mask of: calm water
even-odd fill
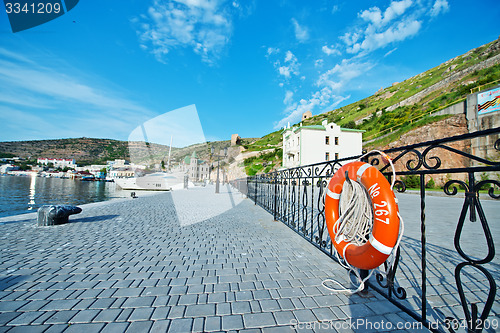
[[[50,204],[64,204],[77,205],[108,200],[112,198],[127,196],[130,194],[116,189],[115,183],[99,182],[90,182],[67,179],[48,178],[24,176],[6,176],[4,175],[0,177],[0,217],[20,214],[24,213],[35,212],[40,206]]]

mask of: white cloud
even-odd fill
[[[350,49],[351,53],[356,53],[356,50],[360,50],[371,51],[381,48],[389,44],[396,42],[402,41],[408,38],[417,34],[421,27],[422,23],[417,20],[409,20],[400,22],[395,25],[388,28],[388,29],[381,32],[376,32],[366,35],[365,39],[359,45],[358,43],[353,45],[352,49]]]
[[[278,68],[278,73],[286,78],[290,78],[291,74],[290,69],[288,66],[282,66]]]
[[[361,33],[357,32],[348,32],[343,35],[339,37],[346,45],[350,46],[356,43],[361,37]]]
[[[191,48],[195,53],[199,54],[204,62],[211,63],[220,56],[220,54],[229,41],[233,30],[232,19],[228,8],[235,7],[234,3],[226,5],[223,0],[176,0],[166,2],[155,0],[153,5],[149,7],[147,15],[141,15],[142,22],[139,26],[138,31],[141,47],[148,47],[159,61],[164,62],[166,56],[171,50],[179,47],[184,48]]]
[[[395,51],[397,50],[397,48],[393,48],[393,49],[389,51],[384,54],[384,57],[386,57],[391,54]]]
[[[270,55],[276,54],[280,52],[280,49],[278,48],[268,47],[267,52],[267,56],[272,56]]]
[[[328,45],[324,45],[322,48],[322,50],[325,54],[330,55],[341,55],[341,52],[332,46],[330,48]]]
[[[285,55],[284,59],[283,64],[278,60],[274,62],[274,67],[278,70],[279,74],[283,76],[287,79],[291,78],[292,75],[298,75],[300,74],[299,69],[300,63],[299,63],[297,58],[292,52],[288,50]]]
[[[300,25],[299,24],[295,18],[292,18],[291,21],[294,27],[295,36],[298,41],[300,42],[304,42],[309,39],[309,33],[307,28]]]
[[[373,7],[367,10],[363,11],[358,15],[366,21],[378,27],[383,26],[387,24],[397,17],[402,15],[412,4],[412,0],[404,0],[400,1],[395,1],[391,2],[389,6],[382,15],[381,10],[377,7]]]
[[[286,105],[290,104],[291,100],[292,102],[293,97],[293,93],[294,92],[286,90],[288,91],[285,92],[285,97],[283,101],[284,104]]]
[[[429,6],[426,7],[425,3],[420,1],[414,2],[411,0],[403,0],[399,1],[392,1],[386,9],[382,10],[377,7],[372,7],[366,10],[361,11],[358,15],[365,22],[351,28],[351,31],[346,32],[343,36],[339,37],[345,44],[347,53],[362,55],[384,47],[390,44],[402,41],[418,34],[422,26],[423,21],[422,16],[431,9]],[[446,0],[436,0],[440,2]]]
[[[317,59],[314,64],[315,67],[322,67],[324,64],[324,60],[322,59]]]
[[[352,60],[347,59],[343,59],[341,63],[336,65],[332,68],[320,75],[320,76],[316,83],[320,87],[328,87],[332,90],[342,89],[348,82],[355,78],[361,76],[365,72],[371,69],[374,66],[368,62],[359,62]]]
[[[440,14],[440,13],[444,13],[448,11],[449,9],[449,5],[447,1],[448,0],[436,0],[430,12],[430,15],[434,17]]]

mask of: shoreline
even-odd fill
[[[129,196],[119,197],[112,197],[107,200],[87,203],[84,204],[74,205],[83,209],[86,208],[92,208],[130,200],[134,200],[130,196],[130,192],[135,192],[138,198],[143,197],[147,197],[161,194],[169,191],[163,191],[131,190],[120,190],[129,192]],[[13,223],[26,222],[32,220],[37,220],[37,214],[38,208],[32,212],[11,215],[0,217],[0,226],[3,225]]]

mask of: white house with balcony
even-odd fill
[[[283,130],[283,168],[289,168],[312,164],[354,156],[362,154],[362,130],[342,128],[334,123],[329,123],[325,119],[321,125],[312,125],[288,127]]]

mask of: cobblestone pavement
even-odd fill
[[[176,195],[190,205],[176,205],[185,213],[188,206],[195,217],[201,209],[206,209],[232,197],[234,201],[228,211],[204,221],[194,218],[181,227],[171,193],[83,206],[83,213],[70,217],[70,224],[38,228],[33,214],[12,218],[19,222],[0,225],[0,332],[188,332],[215,331],[270,332],[313,331],[344,332],[395,331],[399,328],[417,327],[410,317],[379,295],[365,298],[330,292],[320,285],[325,278],[333,278],[347,286],[348,278],[346,271],[284,225],[273,221],[272,216],[248,200],[229,193],[213,194],[213,186],[195,191],[189,190]]]

